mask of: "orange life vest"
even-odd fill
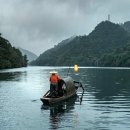
[[[56,75],[51,75],[50,80],[51,83],[57,83],[59,79],[60,78]]]

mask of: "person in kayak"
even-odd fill
[[[51,71],[53,72],[49,72],[51,73],[50,80],[50,93],[57,92],[58,90],[58,82],[60,79],[60,78],[57,72],[55,71]]]

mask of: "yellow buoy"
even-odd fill
[[[78,65],[74,65],[74,71],[77,72],[78,72]]]

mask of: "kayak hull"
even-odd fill
[[[64,101],[74,96],[76,96],[76,92],[73,93],[69,95],[64,95],[60,97],[55,97],[51,98],[53,97],[48,97],[44,96],[40,99],[43,103],[44,104],[52,104]]]

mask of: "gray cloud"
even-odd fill
[[[47,49],[52,47],[60,41],[73,35],[82,35],[90,33],[97,24],[103,20],[106,20],[108,14],[111,14],[111,21],[118,23],[119,22],[123,22],[128,21],[130,16],[129,12],[129,8],[130,2],[129,0],[77,0],[0,0],[0,31],[13,45],[22,47],[22,48],[30,50],[37,54],[41,53]]]

